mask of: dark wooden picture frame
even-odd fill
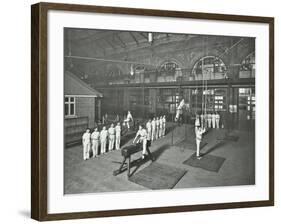
[[[249,207],[270,206],[274,206],[274,18],[268,17],[245,16],[202,13],[175,11],[169,11],[129,8],[123,8],[96,6],[49,3],[39,3],[31,6],[31,26],[32,30],[31,35],[32,42],[31,49],[31,56],[32,60],[31,67],[31,103],[32,119],[31,127],[32,138],[31,157],[32,161],[31,168],[31,187],[31,218],[41,221],[50,220],[71,219],[133,215],[163,213],[221,209]],[[48,152],[47,139],[47,126],[48,122],[47,117],[47,78],[47,14],[49,10],[59,10],[91,13],[92,12],[117,14],[121,14],[183,18],[188,18],[223,21],[248,22],[269,24],[269,98],[269,181],[269,200],[259,201],[248,201],[228,203],[222,203],[198,205],[144,208],[120,210],[95,211],[53,214],[48,214],[47,175],[47,156]]]

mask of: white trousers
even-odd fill
[[[212,119],[208,119],[207,122],[208,120],[208,128],[211,128],[211,125]]]
[[[94,140],[93,139],[92,144],[93,157],[96,157],[98,155],[98,151],[99,141],[98,140]]]
[[[117,134],[116,136],[116,140],[115,144],[116,150],[120,149],[121,135]]]
[[[109,151],[113,150],[114,146],[115,139],[115,135],[109,135]]]
[[[216,119],[216,128],[219,128],[219,119]]]
[[[197,146],[196,151],[196,156],[199,157],[200,155],[200,146],[201,140],[197,139],[196,139],[196,148]]]
[[[107,144],[106,140],[101,140],[101,154],[104,154],[106,151],[106,142]]]
[[[153,142],[156,138],[155,134],[156,136],[156,131],[153,127],[151,135],[151,139]]]
[[[88,143],[84,143],[83,146],[83,158],[84,160],[89,159],[90,146],[90,142]]]
[[[214,119],[212,119],[212,127],[215,128],[216,128],[216,120]]]
[[[157,139],[159,138],[159,128],[157,126],[156,131],[156,132],[155,136],[156,134],[155,139]]]
[[[142,153],[144,156],[147,152],[146,148],[147,144],[147,139],[142,139],[141,142],[142,140],[143,149]]]

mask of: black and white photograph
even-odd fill
[[[144,191],[155,190],[250,185],[255,185],[255,37],[241,36],[232,36],[220,35],[208,35],[192,33],[167,33],[136,31],[91,29],[64,27],[64,177],[64,194],[74,194],[131,191]]]

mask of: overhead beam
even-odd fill
[[[115,34],[115,38],[116,36],[117,38],[124,48],[128,47],[127,46],[123,41],[118,34],[119,33]]]
[[[139,42],[135,36],[132,32],[129,32],[129,33],[132,38],[136,43],[138,46],[139,44]]]

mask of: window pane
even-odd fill
[[[68,104],[65,104],[65,115],[66,117],[69,113],[68,108]]]
[[[70,104],[70,115],[74,115],[74,104]]]
[[[65,102],[69,102],[69,97],[65,97]]]
[[[70,97],[70,102],[74,102],[74,97]]]

